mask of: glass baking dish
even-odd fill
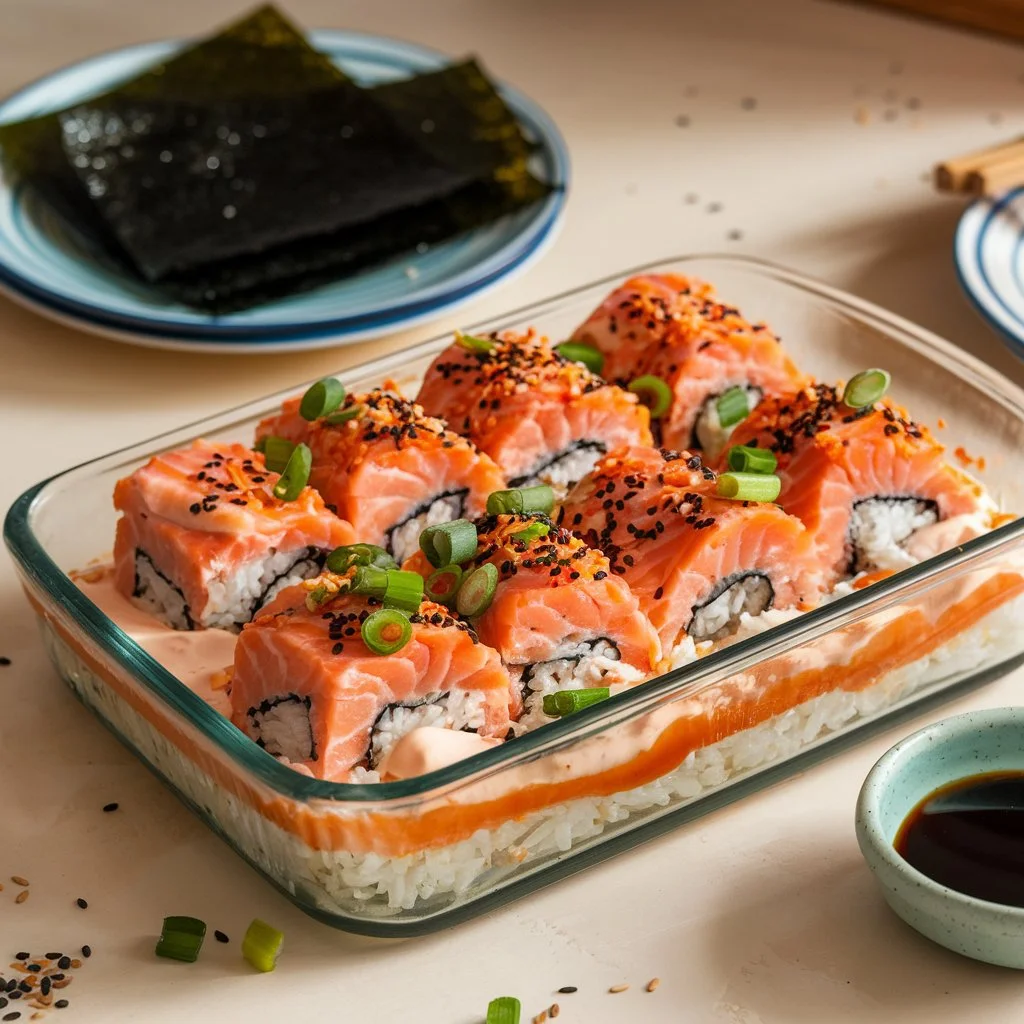
[[[466,919],[649,838],[831,753],[853,733],[1001,672],[1024,655],[1024,632],[1016,628],[1024,602],[1024,521],[1012,521],[985,536],[485,753],[415,779],[377,784],[339,784],[307,778],[280,764],[162,667],[86,598],[67,574],[110,550],[116,521],[110,498],[115,482],[154,454],[202,436],[250,442],[254,423],[278,405],[282,392],[67,471],[33,488],[16,501],[6,517],[5,536],[55,666],[76,695],[234,849],[308,913],[342,929],[384,937],[426,933]],[[894,375],[893,394],[926,423],[949,422],[939,435],[946,444],[986,456],[981,476],[1003,510],[1024,510],[1024,393],[995,372],[935,336],[854,297],[762,261],[694,255],[624,272],[468,329],[474,333],[532,325],[562,338],[628,273],[665,269],[709,279],[727,300],[775,327],[800,365],[822,379],[840,378],[881,363]],[[391,379],[411,390],[448,335],[338,375],[352,391]]]

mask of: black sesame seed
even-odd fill
[[[76,901],[78,907],[85,910],[88,906],[88,902],[83,898],[78,898]]]
[[[59,958],[57,965],[61,970],[68,970],[71,966],[71,958],[66,956]]]
[[[82,956],[85,958],[89,958],[92,954],[92,950],[90,945],[84,945],[81,950]]]
[[[2,1009],[9,1005],[9,1001],[4,997],[0,996],[0,1009]]]
[[[66,999],[62,999],[56,1001],[54,1005],[56,1008],[61,1009],[65,1008],[69,1005],[69,1001]]]
[[[572,994],[578,992],[578,986],[568,985],[562,987],[557,990],[559,994]]]
[[[194,515],[198,515],[201,510],[201,505],[198,503],[192,503],[189,508],[190,513]]]
[[[215,938],[218,942],[227,943],[230,941],[228,936],[223,932],[219,930],[215,930],[214,935]]]
[[[755,98],[751,97],[744,97],[741,101],[740,105],[743,110],[752,110],[756,108],[757,102]]]
[[[11,659],[5,656],[0,656],[0,666],[5,667],[11,665]]]
[[[41,965],[37,963],[29,963],[26,968],[29,972],[38,973],[41,969]]]
[[[49,994],[52,983],[49,977],[44,976],[41,981],[40,987],[42,995],[45,996]]]
[[[106,813],[109,813],[117,810],[119,806],[118,802],[112,802],[103,806],[102,810]],[[56,958],[56,956],[51,954],[46,955],[51,958]]]
[[[13,1021],[18,1019],[21,1017],[21,1013],[18,1011],[12,1011],[12,1012],[5,1014],[2,1019],[4,1021]]]
[[[49,952],[44,955],[46,959],[55,960],[59,959],[63,954],[59,952]]]

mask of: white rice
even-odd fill
[[[452,521],[461,517],[466,491],[445,495],[435,498],[425,510],[389,531],[388,547],[394,557],[400,564],[419,549],[419,539],[422,532],[429,527]]]
[[[444,693],[430,694],[415,705],[392,704],[378,717],[372,729],[369,755],[370,767],[373,771],[391,750],[397,741],[413,729],[428,727],[478,731],[485,726],[485,695],[479,691],[452,690]]]
[[[852,509],[849,529],[854,561],[858,572],[886,569],[899,570],[915,565],[918,561],[906,549],[905,544],[917,530],[935,523],[938,518],[936,510],[925,502],[911,499],[896,499],[880,497],[857,502]]]
[[[706,459],[710,460],[718,457],[725,448],[738,423],[728,427],[723,427],[719,418],[717,406],[719,394],[706,399],[695,422],[694,431],[696,439]],[[761,401],[763,394],[761,389],[750,385],[745,382],[736,382],[723,388],[723,392],[734,386],[743,386],[748,402],[748,409],[752,411]]]
[[[677,769],[648,784],[604,797],[588,797],[544,809],[491,830],[481,830],[461,842],[391,858],[377,854],[315,849],[276,825],[213,780],[100,679],[41,619],[45,642],[62,675],[84,701],[101,715],[257,866],[298,897],[328,913],[353,915],[365,920],[395,918],[417,921],[475,899],[526,873],[688,805],[720,789],[930,692],[941,690],[1019,654],[1018,625],[1024,610],[1024,599],[1019,598],[998,609],[946,645],[888,675],[868,689],[857,692],[833,691],[690,754]],[[358,805],[339,805],[328,813],[360,815]],[[367,772],[364,781],[374,781],[376,773]]]
[[[551,486],[555,493],[556,502],[562,500],[571,488],[591,471],[605,452],[605,446],[597,442],[595,446],[577,447],[575,445],[588,445],[587,441],[577,441],[562,453],[546,457],[542,463],[516,481],[515,486],[522,487],[543,484]]]
[[[291,694],[275,698],[278,702],[264,711],[259,708],[252,709],[247,716],[250,735],[270,753],[293,762],[309,761],[314,753],[309,702]]]
[[[162,621],[176,629],[187,629],[189,618],[200,627],[236,630],[251,619],[260,606],[270,601],[280,590],[314,576],[320,571],[321,561],[310,554],[310,548],[305,547],[288,551],[271,550],[266,557],[243,564],[229,575],[213,566],[213,576],[207,580],[208,602],[198,613],[186,605],[180,590],[157,571],[148,555],[141,551],[136,551],[136,571],[138,582],[136,603]]]
[[[752,574],[743,577],[724,589],[716,598],[696,610],[687,631],[696,643],[704,641],[717,641],[725,638],[735,631],[741,616],[759,615],[770,606],[773,596],[773,590],[770,581],[764,576]]]

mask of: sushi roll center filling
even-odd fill
[[[414,729],[429,727],[471,732],[477,732],[485,726],[485,696],[481,691],[452,691],[429,694],[420,700],[388,703],[379,714],[371,727],[366,759],[368,768],[375,771],[398,741]]]
[[[912,497],[874,497],[855,502],[852,508],[849,527],[850,569],[853,575],[874,570],[901,570],[917,562],[904,547],[915,532],[924,527],[932,525],[939,520],[938,507],[934,501]]]
[[[757,571],[731,575],[718,583],[704,602],[693,607],[693,615],[686,632],[696,642],[722,640],[737,630],[743,615],[756,616],[771,608],[774,602],[774,588],[766,575]]]
[[[509,487],[518,488],[546,484],[552,487],[558,495],[564,496],[570,487],[578,482],[592,470],[601,456],[607,452],[607,447],[602,441],[583,439],[573,442],[561,450],[543,457],[525,474],[509,481]]]

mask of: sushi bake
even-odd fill
[[[115,577],[118,590],[176,629],[239,628],[283,587],[318,574],[329,551],[354,539],[351,525],[328,510],[318,492],[306,486],[291,494],[280,475],[267,469],[263,455],[237,444],[216,444],[199,439],[188,448],[159,455],[116,485],[113,503],[120,513],[114,547]]]

